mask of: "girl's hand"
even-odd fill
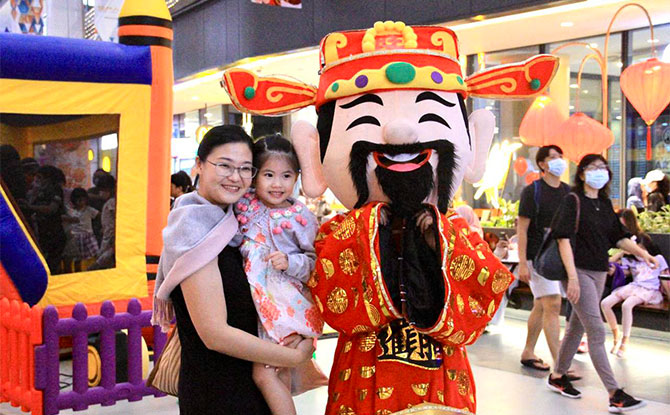
[[[300,359],[296,362],[296,366],[302,363],[309,361],[312,357],[315,350],[314,345],[314,340],[310,338],[305,338],[297,346],[296,350],[300,352]]]
[[[270,263],[275,270],[284,271],[288,269],[288,256],[282,252],[276,251],[271,253],[266,256],[266,260]]]
[[[577,277],[569,277],[568,280],[567,297],[570,302],[574,304],[577,303],[580,297],[580,288],[579,283]]]

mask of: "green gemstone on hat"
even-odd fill
[[[331,89],[333,92],[337,92],[337,91],[339,88],[339,84],[336,82],[332,84]]]
[[[463,85],[464,83],[464,81],[462,77],[461,76],[457,76],[457,78],[456,78],[459,84]]]
[[[389,81],[395,84],[405,84],[413,81],[416,75],[416,71],[414,67],[410,64],[405,62],[397,62],[389,65],[386,69],[386,76]]]
[[[530,83],[530,88],[534,91],[538,90],[541,86],[541,83],[539,79],[532,79],[532,81]]]
[[[249,100],[253,99],[255,96],[256,91],[255,90],[254,88],[249,86],[244,89],[244,97]]]

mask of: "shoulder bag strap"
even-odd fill
[[[576,201],[576,213],[575,232],[575,236],[577,233],[579,228],[580,214],[580,200],[579,196],[575,193],[574,192],[570,192],[570,194],[574,196]]]

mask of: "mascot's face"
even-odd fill
[[[401,210],[412,210],[423,202],[434,204],[444,211],[448,205],[450,197],[462,181],[466,168],[472,163],[474,143],[469,134],[462,99],[455,93],[431,90],[393,90],[357,95],[335,101],[330,138],[323,154],[323,173],[328,186],[345,205],[358,207],[369,201],[383,201],[401,205]]]

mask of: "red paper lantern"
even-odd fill
[[[651,129],[650,127],[662,111],[667,107],[670,102],[670,63],[666,63],[661,61],[656,58],[650,58],[648,60],[634,64],[625,69],[621,74],[620,81],[621,89],[628,100],[638,112],[647,125],[647,144],[646,159],[650,160],[652,156]]]
[[[515,171],[519,176],[523,176],[526,172],[528,169],[528,163],[526,159],[522,157],[520,157],[514,162],[513,166]]]
[[[574,114],[563,123],[554,137],[553,142],[562,148],[566,158],[576,163],[586,154],[597,153],[601,153],[611,146],[614,142],[614,136],[611,130],[595,120],[580,112]]]
[[[537,172],[532,172],[525,176],[525,182],[528,186],[529,185],[540,178],[540,174]]]
[[[559,109],[555,102],[549,96],[543,95],[539,95],[535,100],[524,116],[519,128],[519,133],[521,141],[528,146],[543,146],[553,144],[552,139],[560,126],[567,118]]]

